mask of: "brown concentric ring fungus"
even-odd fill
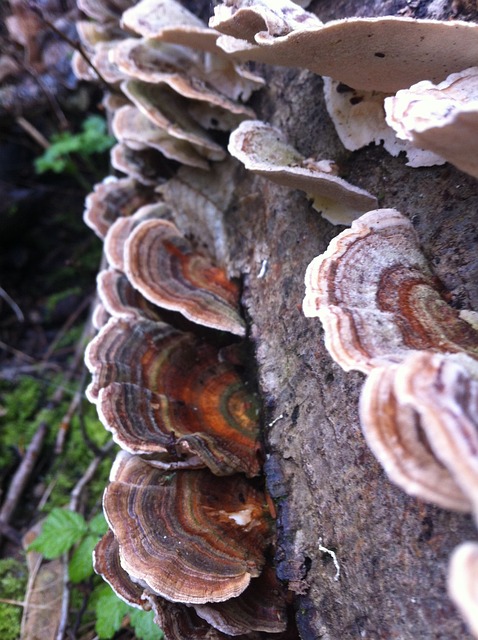
[[[174,467],[179,461],[194,467],[207,466],[219,476],[242,472],[249,476],[256,476],[260,470],[258,432],[258,410],[254,397],[249,393],[232,365],[220,359],[216,349],[201,342],[192,335],[175,330],[163,323],[142,319],[137,316],[121,320],[111,319],[87,348],[86,362],[94,378],[86,393],[92,401],[97,401],[99,417],[121,447],[131,452],[153,455],[168,453],[167,461]]]
[[[315,258],[307,268],[305,280],[306,290],[303,308],[306,317],[320,317],[325,331],[325,344],[333,359],[345,370],[358,370],[367,373],[375,366],[399,362],[412,350],[429,350],[441,352],[465,352],[478,358],[478,332],[460,317],[460,313],[448,305],[440,295],[438,286],[419,247],[417,236],[409,220],[395,209],[379,209],[367,213],[352,223],[352,227],[334,238],[325,253]]]
[[[104,240],[104,253],[109,265],[120,271],[125,272],[124,247],[128,237],[136,226],[145,220],[161,218],[170,220],[174,216],[171,207],[161,202],[155,202],[157,203],[144,205],[138,209],[131,216],[119,218],[110,226]]]
[[[242,122],[236,130],[231,133],[228,149],[231,154],[242,162],[246,168],[278,184],[305,191],[314,200],[313,205],[328,220],[334,224],[348,224],[362,213],[377,206],[377,199],[366,191],[357,187],[334,175],[332,162],[328,160],[316,161],[304,158],[295,148],[288,144],[283,133],[278,129],[264,122],[252,120]]]
[[[150,203],[154,198],[152,190],[130,178],[123,178],[119,179],[109,175],[101,182],[95,185],[94,191],[87,196],[85,202],[84,221],[100,238],[104,238],[110,226],[117,218],[130,215],[144,204]]]
[[[170,221],[163,220],[149,220],[138,225],[128,238],[125,245],[125,271],[131,283],[149,300],[160,307],[180,312],[187,318],[199,324],[239,335],[245,335],[245,325],[238,312],[239,292],[237,285],[228,279],[224,270],[212,264],[210,260],[194,250],[191,244]]]
[[[165,323],[146,320],[138,320],[134,318],[111,318],[98,334],[89,344],[85,353],[85,363],[92,375],[92,381],[85,391],[89,401],[96,403],[98,396],[99,390],[112,382],[124,382],[137,384],[146,388],[154,388],[155,372],[151,365],[151,361],[157,359],[159,353],[165,357],[171,344],[176,346],[183,341],[191,341],[191,335],[185,334]]]
[[[259,631],[271,634],[275,634],[285,631],[287,624],[286,607],[283,588],[278,581],[275,570],[267,564],[259,577],[252,579],[246,590],[239,596],[220,603],[196,604],[194,608],[199,616],[204,619],[215,628],[229,635],[234,636],[251,633],[249,631]]]
[[[153,305],[148,301],[136,290],[132,286],[125,275],[113,269],[108,269],[100,272],[97,277],[97,289],[98,295],[105,309],[110,316],[118,318],[136,318],[143,317],[155,321],[160,321],[159,309]]]
[[[229,53],[241,60],[254,60],[282,66],[304,68],[323,76],[328,76],[357,89],[394,93],[426,78],[434,82],[445,80],[447,75],[474,66],[478,57],[478,25],[470,22],[426,20],[386,16],[371,18],[349,18],[332,21],[314,28],[295,29],[286,35],[277,37],[265,32],[259,32],[255,35],[253,44],[227,36],[221,36],[216,43]]]
[[[153,148],[137,149],[133,149],[124,144],[118,143],[110,150],[110,159],[112,167],[116,170],[134,179],[138,182],[147,186],[156,186],[165,181],[163,171],[161,160],[161,156]]]
[[[406,366],[406,359],[402,365],[392,365],[374,368],[368,376],[361,393],[360,402],[360,420],[365,438],[369,447],[384,469],[390,479],[408,494],[447,509],[468,512],[472,511],[472,503],[457,483],[453,476],[432,451],[427,436],[426,423],[416,408],[415,402],[409,404],[398,400],[395,390],[395,384],[400,367]]]
[[[408,357],[398,369],[395,385],[396,394],[400,401],[414,407],[418,413],[431,449],[438,460],[448,469],[463,492],[473,504],[474,512],[478,514],[478,362],[464,354],[443,354],[427,352],[421,352]]]
[[[132,606],[141,609],[148,609],[152,606],[143,598],[144,589],[141,585],[132,581],[124,569],[121,567],[119,555],[119,547],[112,531],[108,531],[97,544],[93,552],[93,566],[96,573],[102,576],[105,581],[109,584],[117,596]]]
[[[151,591],[175,602],[193,603],[220,602],[239,595],[248,585],[251,578],[259,575],[264,563],[264,552],[270,538],[270,528],[264,495],[239,475],[219,479],[206,470],[193,470],[165,473],[153,468],[138,457],[121,452],[112,468],[111,481],[104,494],[104,508],[107,519],[119,543],[121,564],[131,577],[145,582]]]

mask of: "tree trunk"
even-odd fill
[[[325,250],[331,238],[341,231],[321,218],[311,207],[306,195],[275,185],[238,168],[234,205],[227,214],[233,270],[246,274],[243,302],[251,324],[251,337],[255,346],[260,389],[264,399],[267,484],[278,508],[278,572],[297,596],[297,620],[302,640],[364,638],[412,640],[468,638],[467,631],[446,592],[447,565],[451,550],[464,540],[477,538],[471,517],[455,514],[410,498],[389,481],[364,442],[357,415],[358,397],[364,378],[361,374],[342,372],[325,350],[320,321],[303,317],[301,309],[306,265]],[[321,78],[307,71],[264,67],[267,86],[253,100],[258,117],[280,127],[303,155],[337,160],[344,178],[378,196],[381,207],[395,207],[410,217],[418,232],[423,248],[435,272],[450,293],[454,307],[478,310],[478,274],[476,220],[478,193],[474,179],[448,165],[418,169],[408,168],[404,157],[392,158],[380,147],[373,146],[353,153],[344,150],[324,107]],[[389,14],[449,18],[452,2],[349,0],[317,0],[309,8],[325,21],[342,17]]]

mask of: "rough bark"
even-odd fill
[[[278,507],[278,573],[297,595],[297,622],[303,640],[365,638],[412,640],[468,638],[467,632],[446,592],[447,563],[451,550],[463,540],[477,538],[471,517],[454,514],[414,500],[390,483],[364,442],[358,421],[357,403],[364,376],[344,373],[325,351],[320,321],[303,317],[301,309],[305,268],[312,258],[325,250],[330,239],[341,230],[320,218],[302,193],[282,188],[242,171],[238,166],[235,202],[228,214],[233,268],[246,274],[243,302],[251,324],[251,337],[255,345],[260,389],[265,400],[266,471],[268,487]],[[344,150],[324,109],[320,77],[302,70],[266,68],[267,87],[254,101],[259,117],[281,127],[303,155],[336,159],[345,178],[377,195],[381,206],[398,208],[412,219],[437,276],[442,280],[455,307],[478,310],[478,275],[476,217],[478,198],[477,181],[449,166],[418,169],[407,168],[405,157],[393,158],[378,146],[351,153]],[[450,2],[345,1],[323,0],[310,6],[324,20],[353,15],[398,14],[448,18],[458,8]],[[340,568],[338,581],[332,556],[320,546],[335,552]],[[265,259],[267,267],[263,278],[261,271]]]

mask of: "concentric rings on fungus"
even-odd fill
[[[219,479],[207,470],[195,470],[164,472],[154,468],[140,458],[121,451],[111,471],[110,483],[104,494],[104,508],[106,517],[119,545],[121,565],[133,579],[143,581],[152,592],[174,602],[191,603],[221,602],[243,593],[252,578],[259,575],[264,564],[264,553],[271,537],[270,521],[265,504],[265,495],[239,474]]]

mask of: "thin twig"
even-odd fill
[[[21,116],[16,118],[17,124],[23,128],[30,136],[35,142],[44,149],[47,149],[51,146],[49,142],[38,129],[27,120]]]
[[[112,86],[106,80],[99,71],[96,66],[92,63],[84,49],[82,44],[78,41],[75,42],[62,32],[51,22],[43,16],[38,8],[32,6],[31,9],[35,14],[39,16],[42,21],[61,39],[68,44],[82,56],[85,61],[93,70],[95,72],[107,91],[112,91]]]
[[[0,286],[0,297],[6,301],[11,308],[15,314],[19,322],[23,323],[26,320],[23,313],[18,305],[4,289]]]
[[[39,426],[27,449],[23,459],[18,468],[11,482],[4,502],[0,511],[0,522],[8,524],[17,506],[25,487],[31,476],[32,472],[41,452],[44,441],[48,431],[48,425],[43,421]]]

